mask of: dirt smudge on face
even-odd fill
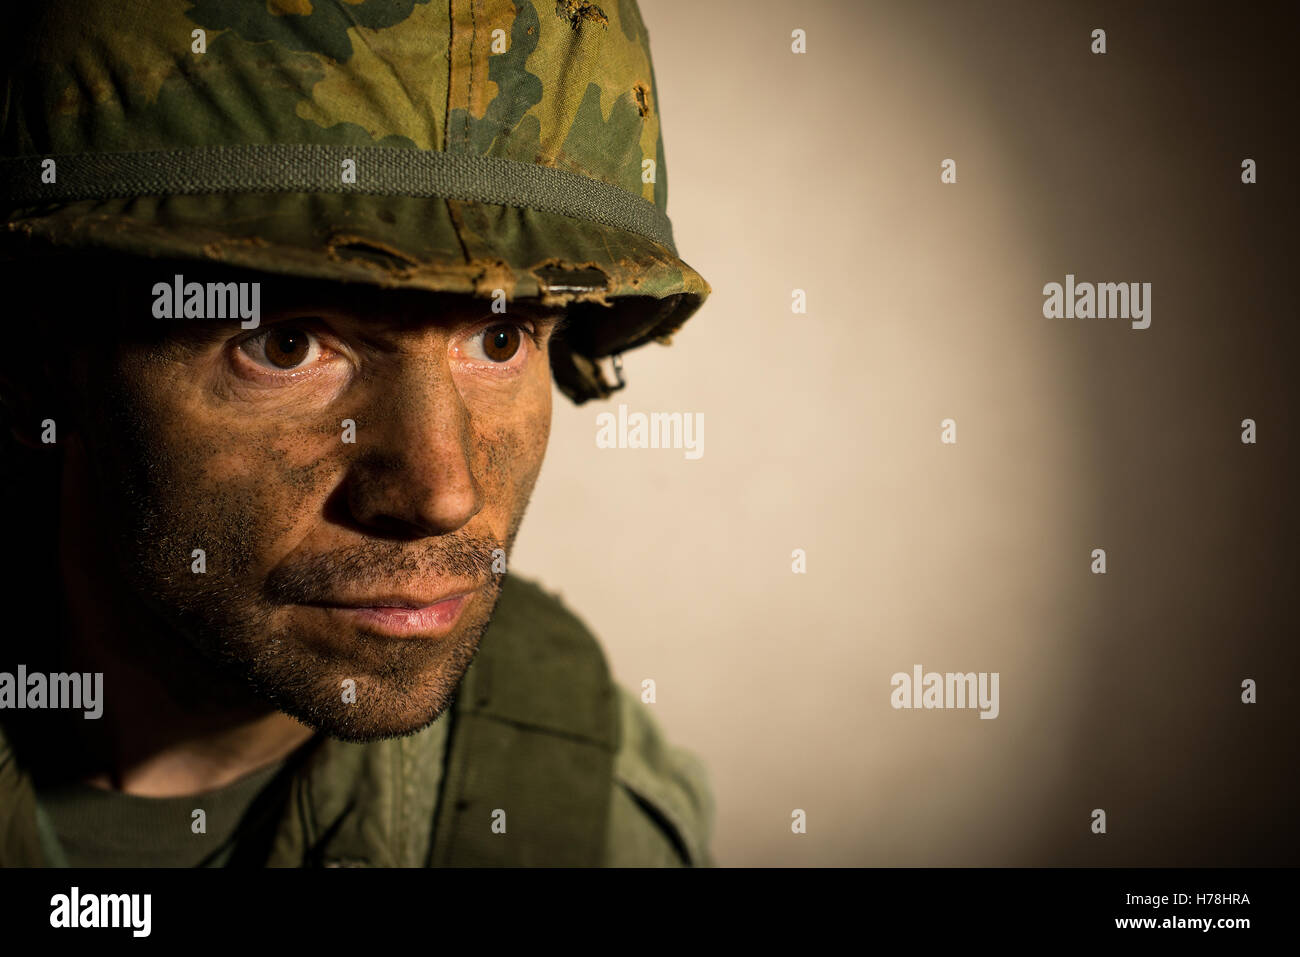
[[[215,394],[208,387],[202,351],[194,358],[163,341],[144,344],[121,341],[89,363],[77,404],[98,528],[84,531],[83,544],[112,567],[112,580],[154,612],[161,629],[286,713],[348,741],[423,728],[447,707],[487,625],[501,584],[491,565],[494,548],[511,549],[541,467],[549,435],[551,382],[543,353],[513,394],[452,381],[437,354],[445,339],[415,336],[387,356],[389,365],[358,376],[340,398],[319,405]],[[346,590],[365,594],[447,577],[484,582],[452,640],[397,641],[339,626],[311,601]],[[477,510],[448,511],[447,528],[419,530],[409,522],[421,507],[438,506],[442,479],[462,481],[467,468],[479,498]],[[359,688],[356,705],[340,704],[339,683],[351,677]],[[357,442],[342,442],[342,419],[355,421]],[[429,452],[431,448],[461,451],[459,463]],[[196,574],[194,549],[202,549],[206,569]],[[478,302],[465,315],[482,313]]]

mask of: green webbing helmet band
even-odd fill
[[[0,204],[15,206],[44,203],[181,194],[310,192],[433,197],[536,209],[623,229],[657,242],[676,254],[669,218],[653,204],[618,187],[565,170],[490,156],[378,146],[259,144],[166,150],[0,158]],[[46,160],[53,160],[53,182],[44,182]],[[353,161],[355,175],[345,182],[344,161]]]

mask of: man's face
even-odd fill
[[[85,482],[64,480],[65,489],[85,488],[94,523],[83,531],[85,547],[110,558],[105,577],[165,632],[189,644],[281,710],[338,738],[363,740],[415,731],[433,721],[449,703],[496,605],[503,566],[539,473],[549,433],[551,387],[547,343],[563,311],[514,303],[505,314],[492,314],[489,300],[360,289],[262,277],[262,325],[246,332],[236,320],[152,319],[147,283],[122,291],[130,333],[107,351],[81,357],[75,381],[83,382],[75,440],[85,452],[65,458],[65,468],[83,468]]]

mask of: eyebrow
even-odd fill
[[[557,311],[544,313],[530,318],[549,330],[549,335],[554,336],[569,323],[571,314],[567,307]]]
[[[271,325],[305,319],[318,318],[328,322],[333,318],[346,321],[363,342],[379,346],[387,333],[404,331],[424,322],[445,323],[454,328],[490,319],[530,321],[549,339],[558,337],[571,321],[569,304],[545,305],[531,299],[509,303],[507,312],[492,314],[490,299],[465,300],[474,308],[458,316],[456,310],[435,305],[420,316],[410,311],[399,312],[396,318],[382,309],[366,308],[360,304],[331,302],[325,299],[305,298],[298,303],[272,304],[262,310],[258,329],[248,334],[250,338]],[[228,320],[153,320],[137,323],[129,321],[118,325],[118,336],[148,341],[155,355],[171,359],[178,359],[241,336],[245,332]]]

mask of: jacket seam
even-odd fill
[[[649,788],[632,779],[624,772],[616,771],[614,775],[615,782],[629,792],[649,816],[657,816],[667,824],[671,839],[689,866],[699,866],[703,859],[696,846],[697,842],[691,836],[692,830],[684,824],[684,817],[678,810],[671,799],[666,799],[658,789]]]

